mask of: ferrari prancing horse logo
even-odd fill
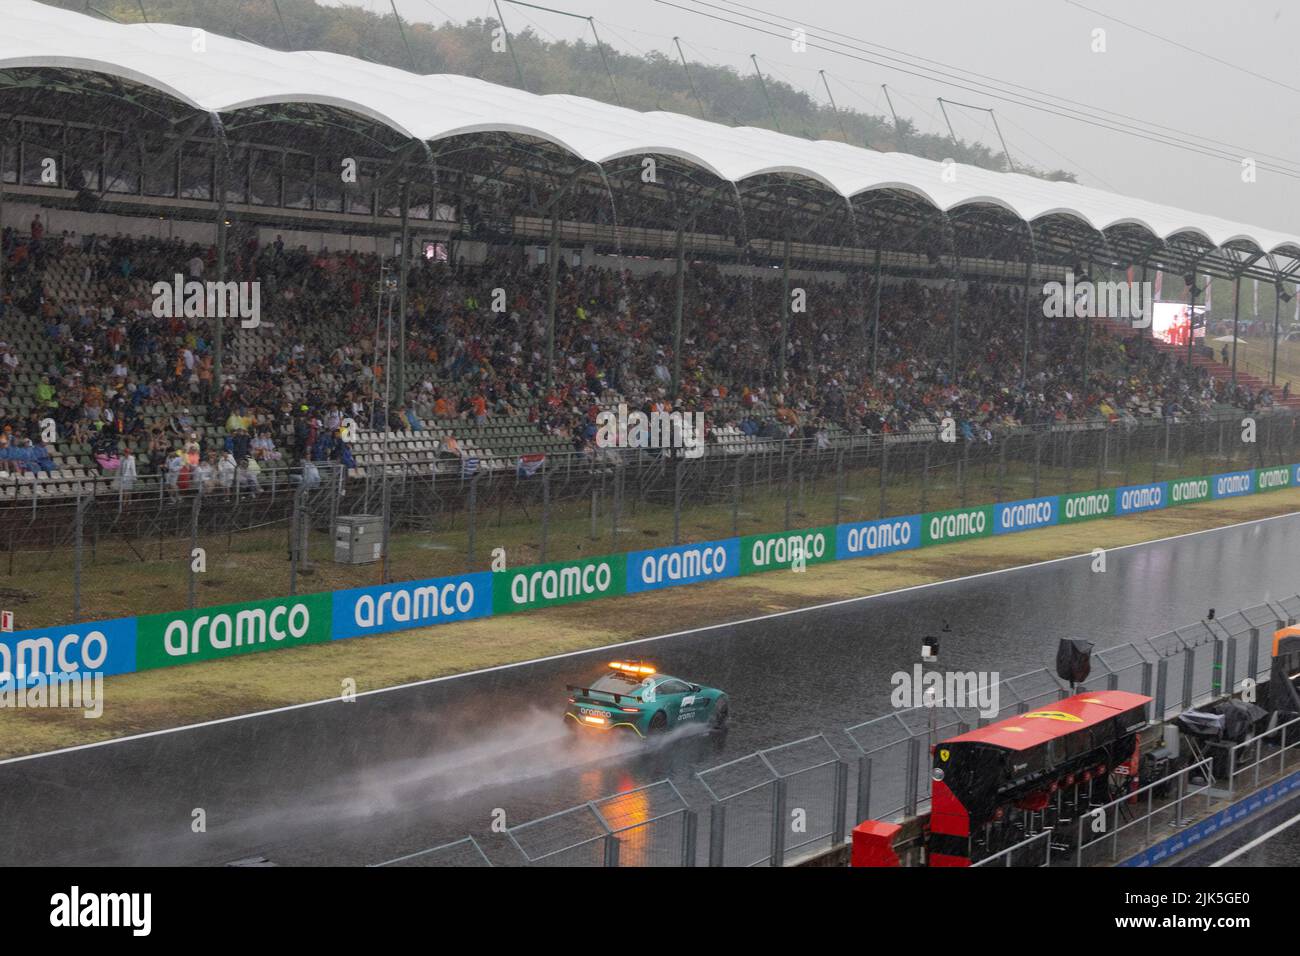
[[[1024,718],[1039,718],[1056,720],[1070,722],[1082,722],[1082,718],[1068,713],[1057,711],[1035,711],[1023,715]]]

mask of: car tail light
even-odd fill
[[[640,713],[640,709],[633,707],[623,707],[619,709],[625,713]]]

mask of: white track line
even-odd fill
[[[1300,821],[1300,813],[1290,819],[1265,833],[1219,860],[1209,865],[1213,867],[1220,867],[1251,850],[1270,839],[1274,836]]]
[[[1089,552],[901,588],[895,590],[850,598],[799,608],[578,650],[370,690],[355,694],[356,698],[375,695],[620,648],[805,613],[1003,574],[1035,568],[1092,556]],[[341,697],[323,699],[104,740],[39,753],[0,759],[0,766],[228,723],[273,715],[316,706],[341,702]],[[1291,512],[1243,522],[1104,549],[1108,552],[1128,550],[1206,534],[1219,533],[1233,529],[1296,516],[1299,512]]]

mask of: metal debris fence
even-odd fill
[[[320,483],[304,489],[297,473],[277,464],[262,471],[256,494],[239,484],[203,494],[144,475],[129,492],[113,477],[91,476],[56,485],[0,472],[0,576],[27,583],[39,602],[14,593],[23,626],[40,626],[124,615],[124,575],[159,584],[149,609],[166,610],[485,570],[494,546],[508,546],[521,563],[563,560],[591,553],[596,544],[610,553],[635,549],[652,537],[656,544],[684,543],[682,527],[707,528],[715,536],[819,526],[1212,473],[1229,467],[1252,468],[1291,463],[1300,453],[1300,418],[1280,411],[1261,416],[1257,443],[1238,442],[1239,414],[1186,422],[1082,423],[1000,429],[986,440],[941,442],[932,428],[887,437],[832,431],[823,441],[732,438],[695,460],[633,449],[604,449],[598,454],[550,454],[538,472],[522,474],[514,459],[480,459],[471,474],[455,455],[406,449],[399,435],[360,472],[320,463]],[[385,526],[383,557],[375,566],[345,566],[333,562],[336,518],[374,514]],[[193,549],[205,550],[209,572],[193,570]]]
[[[742,757],[695,774],[710,797],[709,860],[710,866],[779,866],[815,851],[842,843],[845,838],[848,766],[824,735],[817,735]]]
[[[693,774],[703,797],[692,804],[669,779],[595,800],[507,829],[515,865],[644,866],[783,866],[843,844],[851,827],[866,818],[894,821],[928,810],[929,743],[1038,707],[1076,692],[1050,670],[1043,668],[999,681],[997,715],[946,705],[902,709],[843,729],[849,749],[837,748],[825,733],[755,752]],[[1076,691],[1110,689],[1142,693],[1154,698],[1150,717],[1155,722],[1233,691],[1246,679],[1267,680],[1271,662],[1271,631],[1300,619],[1300,594],[1222,614],[1148,639],[1096,650],[1091,675]],[[1181,786],[1175,801],[1132,811],[1132,794],[1103,809],[1113,817],[1100,835],[1076,840],[1076,853],[1054,855],[1049,841],[1035,837],[985,860],[980,866],[1086,864],[1120,852],[1120,832],[1130,844],[1137,825],[1182,821],[1187,799],[1205,794],[1206,787],[1188,780],[1199,764],[1136,791],[1150,803],[1157,786]],[[1245,775],[1284,766],[1300,747],[1300,718],[1231,749],[1228,789],[1236,789]],[[473,851],[483,852],[471,838],[406,856],[385,865],[482,865]]]

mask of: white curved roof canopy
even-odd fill
[[[1099,230],[1119,224],[1138,224],[1162,240],[1187,231],[1201,234],[1215,247],[1246,240],[1264,252],[1300,252],[1300,237],[1086,187],[959,164],[945,182],[943,164],[902,153],[882,153],[833,141],[811,141],[759,128],[734,128],[669,112],[640,112],[570,95],[538,95],[458,75],[419,75],[328,52],[282,52],[212,34],[205,35],[204,52],[195,52],[193,28],[160,24],[118,24],[25,0],[4,0],[4,28],[0,33],[0,69],[52,67],[108,74],[153,88],[201,110],[215,112],[276,103],[309,103],[333,106],[372,118],[405,136],[432,141],[472,132],[504,132],[538,136],[596,164],[637,153],[672,154],[735,183],[762,173],[780,172],[808,176],[845,197],[884,188],[903,188],[922,195],[944,212],[972,202],[996,203],[1028,223],[1050,214],[1073,215]]]

